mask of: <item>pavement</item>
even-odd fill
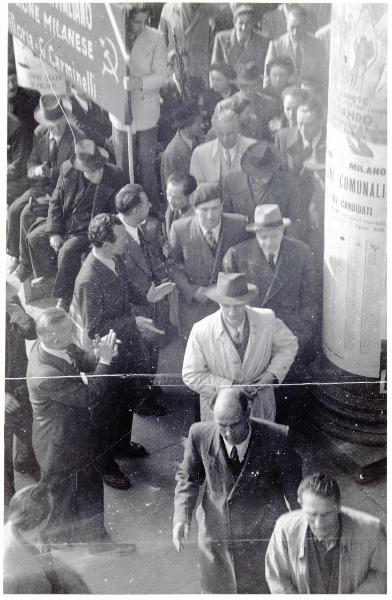
[[[118,491],[105,486],[105,519],[106,527],[116,545],[101,553],[91,553],[87,547],[81,545],[56,549],[53,554],[76,571],[92,594],[196,594],[200,592],[197,561],[197,527],[194,523],[184,549],[181,553],[177,553],[172,543],[172,526],[173,500],[176,468],[182,459],[184,441],[194,417],[194,396],[182,385],[180,376],[183,350],[179,338],[174,338],[161,352],[158,382],[164,387],[164,404],[169,412],[163,417],[134,417],[132,440],[144,444],[149,453],[148,457],[134,460],[127,459],[120,462],[121,467],[130,478],[133,487],[126,491]],[[304,473],[317,469],[325,469],[335,474],[342,491],[342,503],[377,516],[386,524],[386,477],[365,485],[358,484],[350,474],[334,463],[328,451],[319,443],[317,435],[307,435],[306,423],[296,438],[296,445],[303,459]],[[26,309],[35,317],[47,306],[54,303],[46,299],[29,304]],[[16,474],[16,489],[33,482],[29,476]]]

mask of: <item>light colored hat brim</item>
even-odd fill
[[[315,171],[319,170],[323,170],[327,169],[325,163],[320,163],[312,157],[304,161],[303,166],[308,170]]]
[[[259,291],[256,285],[248,283],[247,285],[248,289],[248,293],[242,296],[236,297],[224,296],[218,293],[217,289],[217,285],[212,286],[205,291],[206,296],[215,302],[225,304],[232,305],[243,304],[253,299],[257,296]]]
[[[89,166],[89,167],[82,163],[79,159],[75,157],[71,158],[71,163],[73,167],[77,170],[82,171],[97,170],[101,168],[108,162],[109,158],[109,154],[105,149],[101,147],[96,147],[102,157],[98,161],[94,167]]]
[[[246,224],[246,229],[247,231],[251,231],[268,230],[280,227],[286,228],[290,226],[291,224],[291,219],[287,218],[282,218],[283,223],[280,225],[265,225],[254,222],[247,225]]]
[[[7,300],[12,298],[16,296],[20,290],[21,286],[20,280],[16,277],[11,275],[6,277],[6,298]]]

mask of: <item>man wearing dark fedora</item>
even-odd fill
[[[279,206],[275,204],[264,204],[256,207],[254,221],[247,225],[247,230],[255,233],[255,237],[230,248],[224,258],[223,265],[226,271],[235,273],[242,272],[246,273],[249,282],[258,286],[258,294],[251,302],[252,306],[272,309],[277,317],[282,320],[298,339],[299,348],[296,360],[292,368],[301,370],[307,358],[306,354],[309,348],[318,314],[319,308],[314,298],[315,273],[313,256],[309,246],[302,242],[284,235],[285,229],[290,226],[290,220],[282,217]]]
[[[237,70],[237,84],[240,90],[232,98],[239,97],[249,100],[252,113],[256,116],[258,124],[252,137],[259,139],[269,139],[269,130],[268,126],[271,119],[280,115],[281,112],[279,102],[263,92],[263,87],[262,68],[254,61],[250,61],[245,63],[240,63]]]
[[[257,286],[248,282],[245,273],[226,273],[220,272],[216,284],[207,289],[206,294],[210,299],[219,304],[220,309],[194,325],[188,340],[184,358],[182,374],[184,382],[194,391],[200,394],[201,414],[202,420],[212,419],[211,405],[220,387],[234,384],[241,385],[252,400],[251,411],[252,416],[275,421],[275,402],[273,384],[282,382],[294,360],[298,347],[296,338],[284,323],[274,315],[272,310],[252,307],[248,305],[258,294]]]
[[[192,153],[194,148],[198,145],[199,141],[203,138],[202,119],[198,105],[193,103],[183,103],[177,111],[176,118],[177,132],[164,150],[161,161],[161,181],[162,191],[166,192],[168,178],[173,172],[180,173],[184,175],[189,174]]]
[[[241,170],[227,175],[223,182],[222,190],[225,211],[245,215],[250,222],[253,218],[255,207],[261,204],[278,204],[282,215],[290,219],[292,224],[290,232],[291,236],[301,238],[303,223],[301,212],[299,191],[296,179],[280,167],[275,150],[267,141],[260,141],[247,148],[241,160]]]
[[[220,186],[215,183],[204,183],[199,185],[192,195],[192,202],[195,214],[189,217],[185,217],[173,222],[170,231],[168,257],[168,265],[171,278],[176,284],[179,294],[179,303],[178,314],[180,334],[187,340],[193,324],[214,311],[216,306],[206,295],[206,288],[215,283],[218,275],[221,270],[223,258],[229,247],[247,238],[246,219],[241,215],[231,215],[223,213],[223,209]]]
[[[42,95],[34,114],[35,119],[39,124],[34,131],[33,140],[33,146],[27,164],[28,189],[10,205],[7,217],[8,226],[7,239],[7,253],[13,257],[10,271],[16,270],[17,277],[23,282],[28,276],[24,265],[19,261],[20,253],[19,245],[21,230],[20,226],[22,210],[31,202],[38,201],[38,207],[27,216],[27,230],[38,216],[46,216],[49,196],[54,190],[62,163],[70,157],[74,149],[74,142],[83,137],[76,127],[71,128],[67,122],[67,118],[70,113],[68,108],[62,99],[52,95]]]
[[[94,216],[103,212],[116,212],[114,199],[117,192],[127,181],[120,168],[108,162],[109,156],[105,149],[97,146],[94,141],[85,139],[76,144],[74,156],[62,165],[57,185],[50,200],[47,220],[31,230],[27,235],[27,245],[33,273],[38,282],[56,272],[56,253],[57,255],[57,272],[52,294],[58,299],[58,306],[67,310],[72,299],[74,283],[80,267],[81,255],[88,250],[90,243],[88,239],[88,226]]]

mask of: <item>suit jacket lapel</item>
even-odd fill
[[[221,226],[219,238],[214,259],[213,267],[211,272],[210,281],[211,286],[216,280],[217,276],[222,264],[224,255],[227,248],[226,240],[227,236],[226,222],[223,214],[221,220]]]
[[[45,351],[39,343],[38,349],[40,356],[41,361],[45,364],[49,364],[53,366],[60,371],[65,375],[74,375],[76,370],[67,360],[63,359]]]
[[[263,253],[255,238],[250,245],[248,257],[248,267],[253,276],[252,278],[255,282],[259,290],[260,305],[264,306],[268,290],[270,286],[273,276]]]
[[[215,174],[213,175],[218,174],[218,181],[220,181],[221,175],[220,163],[219,148],[218,140],[216,138],[211,145],[211,151],[210,155],[211,165],[211,171]]]
[[[267,301],[276,295],[286,283],[289,272],[289,254],[287,251],[285,239],[284,237],[282,240],[275,271],[274,278],[270,287],[266,300]]]
[[[70,152],[72,148],[73,142],[72,134],[67,126],[63,135],[60,141],[58,149],[57,162],[59,168],[65,160],[67,160],[71,152]]]
[[[207,242],[203,234],[196,217],[192,221],[191,225],[190,232],[191,237],[195,243],[195,251],[198,252],[198,256],[199,260],[209,267],[211,273],[213,269],[215,261],[215,258],[210,247]]]
[[[124,260],[127,261],[129,260],[134,262],[140,269],[144,271],[149,275],[152,275],[143,252],[140,245],[133,239],[129,233],[127,233],[128,239],[127,245],[128,249],[124,254]]]
[[[65,196],[67,201],[64,207],[64,213],[67,211],[71,212],[75,210],[78,205],[83,199],[86,187],[85,185],[84,178],[82,173],[78,171],[78,177],[75,192],[73,196],[70,194]]]
[[[222,448],[220,436],[218,429],[216,427],[209,448],[210,464],[210,468],[217,480],[221,482],[225,490],[232,487],[233,482],[235,479],[226,460],[224,452]]]

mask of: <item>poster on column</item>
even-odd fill
[[[13,41],[15,61],[17,75],[18,85],[25,88],[37,90],[42,94],[53,94],[62,95],[66,94],[66,81],[57,71],[48,65],[43,64],[38,56],[37,56],[25,45],[17,38],[13,37]]]
[[[386,326],[383,322],[383,306],[386,290],[387,122],[387,86],[386,75],[387,53],[387,8],[385,4],[342,4],[333,5],[330,67],[333,75],[329,93],[326,171],[325,222],[323,346],[326,356],[341,369],[360,376],[377,378],[379,374],[381,339],[386,339]]]

